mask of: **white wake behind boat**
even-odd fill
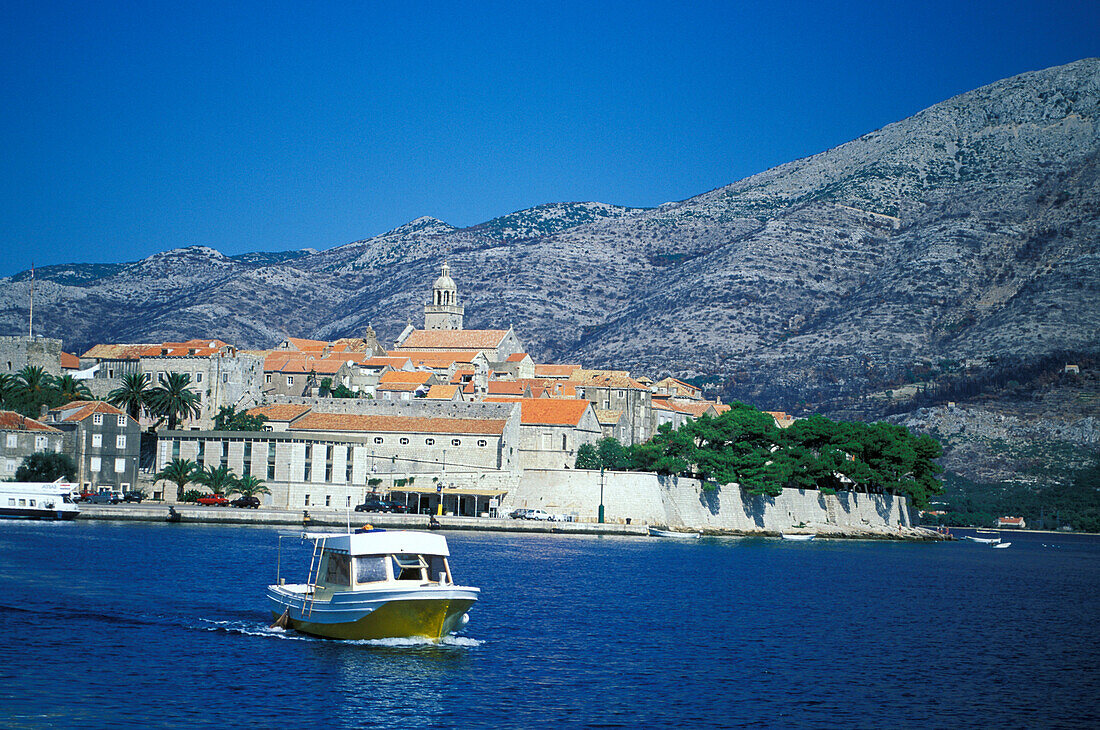
[[[985,544],[996,545],[1001,542],[1001,538],[983,538],[971,536],[964,536],[964,540],[965,539],[979,543]]]
[[[314,542],[313,555],[306,584],[286,584],[279,575],[277,584],[268,586],[267,593],[276,625],[320,637],[338,639],[371,639],[421,637],[436,641],[463,628],[469,620],[466,611],[479,599],[479,588],[455,585],[448,561],[449,552],[446,540],[442,535],[411,531],[364,530],[353,533],[303,533],[300,538]]]
[[[813,540],[816,536],[816,534],[804,534],[782,533],[782,539],[794,541],[808,541]]]

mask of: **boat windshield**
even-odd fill
[[[324,575],[324,582],[329,585],[338,586],[350,586],[350,557],[344,554],[329,552],[327,554],[328,560]]]
[[[422,556],[410,554],[397,554],[393,556],[394,564],[394,575],[396,580],[417,580],[421,581],[426,580],[425,572],[427,565]]]
[[[360,556],[356,557],[356,581],[361,584],[365,583],[385,581],[389,578],[386,566],[386,556],[377,555],[379,556]]]

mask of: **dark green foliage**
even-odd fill
[[[611,471],[628,470],[630,463],[630,459],[626,448],[616,439],[612,437],[604,437],[597,442],[596,448],[601,468]]]
[[[209,489],[212,494],[219,495],[224,494],[236,487],[238,483],[238,477],[224,464],[217,467],[209,466],[195,473],[192,478],[193,481]]]
[[[264,484],[263,480],[253,475],[247,475],[236,480],[234,484],[228,491],[230,493],[237,493],[245,497],[251,497],[260,494],[271,494],[270,489]]]
[[[183,501],[184,490],[187,484],[193,480],[195,473],[199,471],[199,465],[190,460],[175,458],[154,475],[154,481],[166,480],[177,484],[177,499]]]
[[[732,403],[730,410],[716,417],[703,416],[674,430],[664,423],[650,441],[629,449],[630,469],[689,476],[713,485],[738,484],[750,494],[778,496],[784,487],[819,490],[828,494],[841,490],[900,493],[908,497],[916,508],[925,506],[930,496],[943,492],[938,477],[943,468],[934,462],[941,454],[941,445],[929,436],[915,436],[903,427],[885,423],[834,422],[820,415],[801,420],[782,431],[771,416],[743,403]]]
[[[580,469],[599,469],[601,465],[600,458],[595,446],[586,443],[578,447],[577,456],[575,462],[575,468]]]
[[[261,431],[264,423],[268,420],[262,414],[251,415],[244,411],[238,411],[232,406],[222,406],[215,417],[213,427],[214,431]]]
[[[59,378],[46,373],[43,368],[35,366],[27,366],[14,375],[7,373],[0,374],[0,407],[17,412],[25,416],[37,419],[41,417],[43,407],[55,408],[71,401],[92,397],[86,385],[68,375]]]
[[[175,430],[180,420],[186,420],[198,416],[201,412],[198,396],[190,387],[191,379],[189,374],[172,372],[160,376],[159,381],[160,385],[152,390],[149,399],[149,405],[153,413],[168,420],[168,430]]]
[[[189,490],[179,495],[177,499],[181,502],[188,502],[192,503],[196,501],[205,494],[198,490]]]
[[[121,380],[121,385],[109,393],[107,398],[108,402],[120,408],[125,408],[129,415],[136,420],[140,417],[141,410],[149,406],[152,394],[151,381],[149,373],[123,373]]]
[[[77,471],[76,466],[68,455],[60,453],[48,452],[36,452],[24,458],[22,463],[15,473],[15,481],[22,482],[52,482],[62,478],[68,481],[74,480]]]

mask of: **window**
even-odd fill
[[[564,433],[562,436],[562,444],[561,448],[563,451],[568,449],[567,448],[567,437]]]
[[[228,383],[228,373],[223,373],[222,376],[222,382],[224,383]]]
[[[16,504],[15,498],[9,498],[8,501],[8,505],[11,506],[15,506]]]
[[[451,441],[452,446],[460,446],[461,444],[461,440],[456,438]]]
[[[398,554],[393,556],[394,564],[394,573],[397,580],[412,580],[421,581],[426,580],[425,571],[427,566],[422,556],[410,554]]]
[[[36,506],[36,502],[34,499],[30,499],[29,501],[29,505],[27,506],[34,507]]]
[[[271,383],[271,375],[272,374],[269,373],[265,374],[265,383]]]
[[[304,464],[303,481],[309,481],[311,476],[312,448],[312,444],[306,444],[305,449],[305,457]],[[306,495],[307,503],[308,505],[308,495]]]
[[[624,391],[622,390],[618,390],[617,393],[617,397],[621,398],[624,397]]]
[[[17,461],[14,459],[7,459],[5,466],[5,472],[11,474],[9,473],[14,473],[17,469]]]
[[[91,457],[90,462],[90,471],[95,472],[99,472],[101,469],[101,457]]]
[[[325,506],[327,507],[331,506],[331,495],[326,495],[325,500]]]
[[[127,417],[124,413],[117,416],[117,426],[121,427],[125,427],[127,424]]]
[[[429,446],[434,445],[435,441],[434,438],[426,438],[425,440],[425,444]]]
[[[91,446],[97,448],[102,446],[102,434],[96,433],[91,435]]]
[[[310,496],[309,494],[305,494],[304,499],[304,506],[310,506]]]
[[[180,458],[181,448],[180,441],[174,440],[172,443],[172,458]]]
[[[108,374],[108,378],[114,378],[114,370],[112,369],[108,369],[107,374]],[[10,362],[9,365],[10,367]]]
[[[479,439],[476,444],[480,447],[484,447],[487,446],[487,440],[483,439]]]
[[[401,445],[408,445],[409,443],[409,439],[405,437],[403,437],[399,439],[400,446]]]
[[[93,415],[93,425],[102,425],[103,421],[103,415],[98,413]]]
[[[124,473],[126,470],[126,458],[115,458],[115,473]]]
[[[375,437],[372,441],[376,444],[382,444],[385,442],[384,441],[383,437]]]
[[[356,579],[357,583],[364,583],[385,581],[389,578],[386,568],[386,558],[381,556],[356,557]]]
[[[294,381],[294,377],[292,376],[288,376],[287,379],[287,386],[293,386]]]
[[[116,436],[116,449],[125,449],[126,445],[126,436],[121,434]]]
[[[18,438],[17,434],[12,433],[7,435],[6,440],[6,446],[9,448],[16,448],[18,444]]]
[[[43,435],[36,435],[35,440],[35,447],[36,451],[46,449],[48,444],[47,437]]]
[[[349,555],[329,552],[325,576],[325,582],[333,585],[350,586],[350,567],[351,559]]]
[[[272,481],[275,477],[275,468],[276,444],[268,442],[268,449],[266,479]]]
[[[244,445],[243,466],[243,476],[251,476],[252,446],[252,441],[245,441]]]
[[[198,372],[196,373],[195,382],[197,383],[201,383],[203,378],[203,374],[202,372]]]

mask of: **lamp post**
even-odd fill
[[[600,502],[598,510],[598,522],[602,524],[605,520],[604,493],[605,470],[601,466],[600,475]]]

